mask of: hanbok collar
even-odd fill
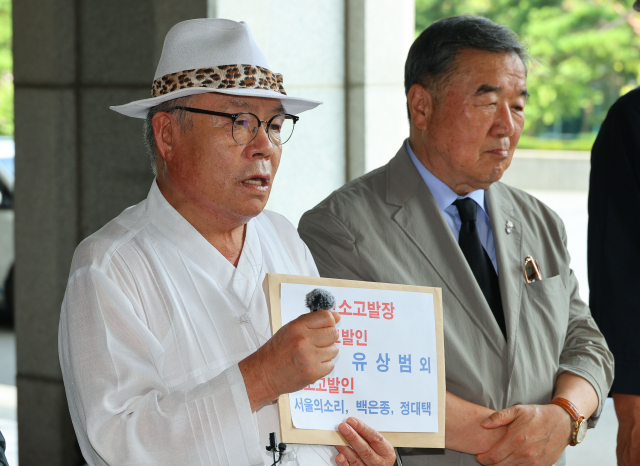
[[[177,211],[168,202],[163,196],[154,180],[147,198],[146,209],[146,215],[156,228],[173,244],[184,258],[195,264],[222,286],[232,292],[247,308],[257,287],[263,266],[263,256],[258,233],[255,224],[256,220],[252,219],[247,223],[244,243],[237,267],[235,267],[213,246]]]

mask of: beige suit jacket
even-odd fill
[[[519,404],[547,404],[552,398],[555,380],[561,372],[568,371],[583,377],[593,385],[599,397],[599,406],[589,422],[592,427],[600,414],[613,378],[613,358],[585,303],[580,299],[577,280],[570,267],[564,225],[558,216],[544,204],[526,193],[497,182],[485,192],[495,243],[500,286],[508,337],[506,341],[452,233],[426,184],[415,167],[403,145],[395,157],[386,165],[345,185],[303,216],[299,226],[299,233],[310,249],[322,276],[370,281],[441,287],[443,292],[446,374],[447,390],[471,402],[496,410]],[[423,456],[404,457],[404,465],[477,465],[473,456],[448,450],[425,452]],[[524,258],[532,254],[542,268],[543,280],[527,284],[523,275]],[[508,234],[505,225],[508,220],[515,226]],[[556,465],[565,464],[563,455]]]

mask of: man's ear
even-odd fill
[[[418,130],[423,131],[427,128],[427,123],[432,114],[433,108],[433,98],[430,91],[420,84],[415,84],[411,86],[407,95],[407,101],[412,123]]]
[[[174,147],[177,128],[175,122],[167,112],[157,112],[152,119],[152,124],[157,151],[157,154],[166,162],[170,162],[174,154]]]

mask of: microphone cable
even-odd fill
[[[269,446],[266,447],[266,450],[272,452],[274,461],[271,466],[276,466],[282,459],[285,450],[287,446],[285,443],[279,443],[276,448],[276,441],[275,432],[269,433]],[[279,455],[277,461],[275,455],[276,455],[276,451],[278,451]]]

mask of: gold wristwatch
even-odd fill
[[[587,421],[574,404],[570,401],[561,397],[557,397],[548,404],[555,404],[565,409],[572,418],[574,427],[572,435],[572,440],[570,444],[571,446],[575,446],[583,441],[586,435],[587,429]]]

